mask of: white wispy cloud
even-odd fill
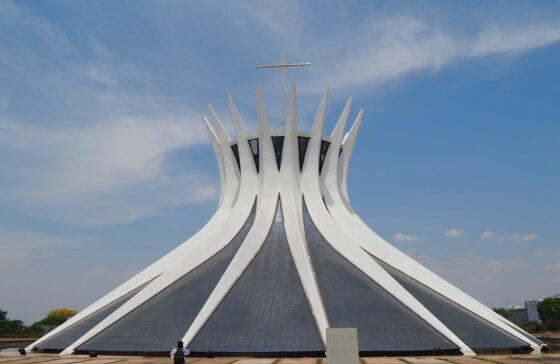
[[[206,201],[216,196],[216,185],[204,175],[166,170],[165,165],[168,152],[206,142],[206,137],[201,129],[189,127],[188,121],[193,119],[190,115],[180,116],[162,115],[155,118],[120,116],[79,128],[43,128],[36,126],[24,126],[6,122],[0,123],[0,145],[5,152],[9,152],[13,157],[10,180],[3,183],[0,198],[6,201],[16,202],[33,213],[52,218],[84,224],[100,224],[131,221],[148,214],[156,213],[162,208],[195,201]]]
[[[32,256],[34,257],[49,256],[55,255],[58,250],[72,246],[74,248],[94,243],[95,239],[91,237],[64,235],[59,235],[14,229],[8,226],[0,226],[0,263],[5,267],[11,267],[17,264],[23,264],[26,259]]]
[[[445,232],[444,236],[450,238],[458,238],[463,236],[463,232],[461,229],[453,228]]]
[[[510,259],[508,260],[492,260],[482,265],[484,269],[489,271],[496,272],[513,271],[523,269],[528,266],[527,262],[519,259]]]
[[[496,233],[491,231],[485,231],[481,234],[481,238],[485,240],[498,240],[500,237],[501,236]]]
[[[558,249],[541,249],[536,251],[535,254],[536,256],[543,257],[556,258],[560,258],[560,248],[556,248]]]
[[[396,241],[403,242],[409,242],[421,240],[421,237],[417,235],[408,234],[400,233],[401,232],[394,234],[393,237]]]
[[[441,25],[420,17],[394,15],[372,21],[368,21],[350,28],[337,28],[336,32],[320,40],[316,46],[311,46],[315,53],[320,55],[321,63],[313,74],[322,76],[314,80],[311,85],[302,89],[306,91],[319,92],[326,84],[333,88],[340,88],[361,85],[381,85],[414,72],[424,71],[437,72],[448,65],[469,59],[490,56],[513,56],[560,41],[560,22],[542,23],[538,22],[494,23],[480,24],[478,30],[467,32],[448,25]],[[337,41],[335,46],[330,43],[333,39]]]
[[[498,233],[491,231],[484,231],[480,237],[485,240],[503,241],[524,242],[536,240],[539,237],[535,234],[531,233]]]
[[[470,56],[482,56],[507,53],[514,54],[518,54],[532,49],[544,47],[557,42],[560,40],[560,26],[556,23],[551,22],[549,24],[537,22],[527,23],[503,25],[497,24],[489,24],[475,36],[466,54]]]
[[[191,202],[207,201],[215,197],[217,186],[195,163],[183,162],[184,168],[168,167],[173,152],[208,142],[198,114],[185,105],[171,109],[159,99],[157,92],[142,91],[139,87],[153,78],[142,66],[119,57],[94,38],[85,44],[74,44],[60,27],[44,18],[28,12],[11,2],[1,2],[0,7],[0,30],[12,31],[13,39],[6,39],[0,52],[0,65],[5,75],[10,75],[19,92],[12,95],[16,108],[26,102],[25,113],[12,108],[8,97],[1,96],[0,108],[7,109],[0,117],[0,154],[4,156],[0,162],[0,202],[18,211],[51,219],[85,225],[113,224],[133,221],[144,216],[161,213],[167,208]]]
[[[490,56],[513,56],[550,45],[560,41],[560,23],[558,17],[548,14],[520,19],[506,16],[481,17],[473,16],[467,24],[444,20],[447,14],[441,13],[434,6],[433,13],[428,13],[423,9],[400,9],[396,8],[370,11],[365,7],[360,15],[349,20],[346,16],[352,7],[332,2],[328,7],[333,10],[328,13],[328,24],[324,24],[324,18],[320,16],[312,4],[291,1],[279,3],[255,1],[243,4],[240,12],[237,5],[219,7],[215,12],[217,16],[228,17],[231,11],[238,11],[240,20],[253,24],[259,31],[267,50],[275,46],[287,48],[289,60],[310,60],[313,66],[297,76],[307,82],[299,84],[299,91],[306,93],[320,93],[326,87],[337,89],[364,85],[378,87],[416,72],[437,72],[447,66],[471,59]],[[242,39],[253,36],[245,31],[238,37]],[[231,27],[231,31],[236,32],[240,29]]]
[[[548,265],[544,268],[549,271],[560,272],[560,263],[554,263],[556,264],[554,264]]]

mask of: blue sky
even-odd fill
[[[279,81],[277,73],[254,70],[255,65],[276,61],[283,47],[290,61],[311,61],[312,67],[287,73],[288,80],[297,82],[300,126],[308,129],[324,87],[331,89],[327,128],[332,128],[347,97],[354,96],[354,116],[362,106],[366,114],[349,173],[349,194],[358,213],[380,235],[486,304],[503,306],[560,293],[560,125],[560,3],[552,1],[434,2],[306,1],[184,2],[104,1],[0,1],[0,308],[29,323],[41,318],[49,309],[65,306],[79,310],[186,239],[202,226],[214,211],[219,187],[216,164],[200,120],[210,102],[227,121],[225,91],[231,91],[248,126],[254,129],[254,89],[262,85],[272,120],[280,120]]]

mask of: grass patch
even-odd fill
[[[398,358],[398,360],[406,364],[413,364],[412,362],[406,359],[402,358]]]

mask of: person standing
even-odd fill
[[[185,357],[189,355],[190,351],[185,348],[184,347],[183,341],[179,340],[176,345],[174,349],[172,350],[170,354],[171,358],[173,358],[173,363],[176,364],[185,364]]]

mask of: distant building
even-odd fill
[[[525,301],[525,307],[527,314],[527,318],[528,322],[534,322],[541,323],[537,306],[539,301],[537,300],[532,300],[530,301]]]
[[[511,307],[507,309],[507,311],[508,319],[512,322],[519,325],[520,324],[525,324],[529,322],[528,318],[527,309],[524,307]]]
[[[518,306],[514,307],[507,308],[507,313],[508,319],[512,322],[516,324],[525,324],[529,322],[536,322],[541,323],[537,307],[539,300],[532,300],[528,301],[525,301],[525,307]]]

